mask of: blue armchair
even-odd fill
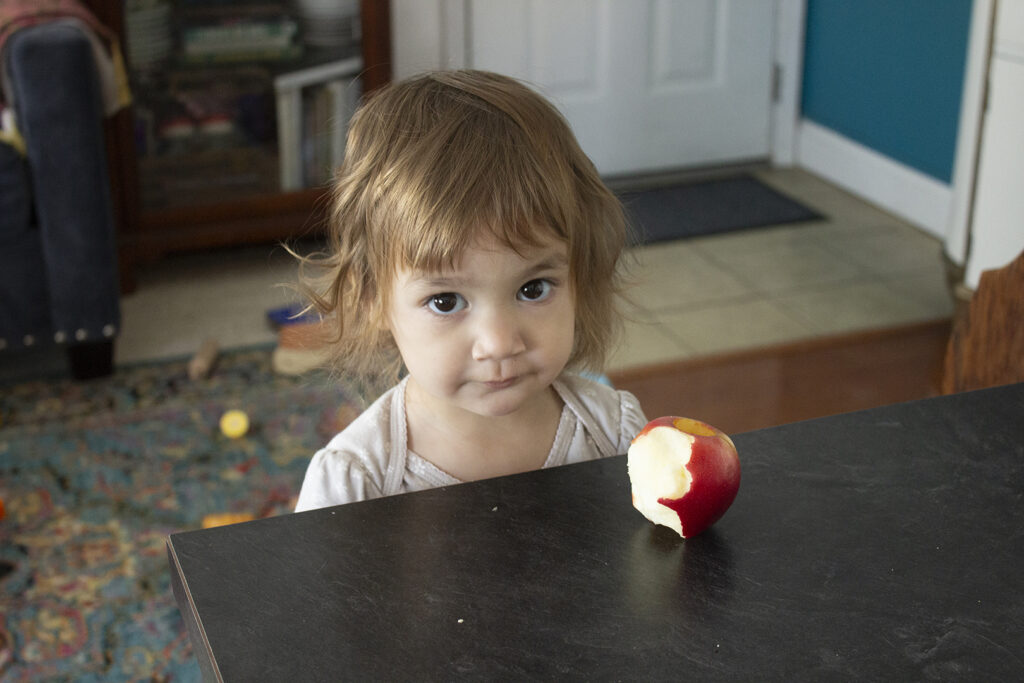
[[[26,348],[57,344],[67,348],[72,374],[79,380],[109,374],[113,367],[113,343],[120,326],[119,289],[113,215],[100,85],[88,37],[73,25],[48,22],[17,31],[5,41],[1,56],[9,96],[25,146],[24,156],[11,145],[0,144],[0,353],[10,354]]]

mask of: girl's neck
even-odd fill
[[[470,481],[534,470],[542,467],[550,452],[561,417],[563,402],[552,386],[514,413],[500,417],[482,416],[445,403],[432,400],[411,378],[407,385],[405,398],[408,448],[455,478],[465,481]]]

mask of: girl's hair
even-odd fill
[[[323,277],[300,287],[331,328],[335,371],[387,384],[396,380],[402,364],[386,324],[392,280],[402,268],[432,272],[451,268],[482,230],[488,230],[511,249],[533,246],[552,235],[566,243],[577,317],[571,367],[600,370],[617,328],[616,297],[619,285],[618,261],[626,240],[626,227],[620,203],[601,180],[561,115],[545,99],[512,78],[482,71],[446,71],[429,73],[390,85],[369,95],[350,122],[345,158],[335,177],[330,217],[329,254],[304,261],[327,269]]]

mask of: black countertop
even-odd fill
[[[631,507],[625,456],[173,536],[168,543],[175,592],[205,674],[212,680],[437,680],[454,678],[648,680],[769,679],[960,679],[1024,680],[1024,383],[853,413],[734,435],[744,471],[735,504],[711,530],[688,541],[648,522]]]

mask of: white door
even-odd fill
[[[768,0],[469,0],[466,21],[466,66],[500,72],[525,80],[547,95],[569,120],[581,144],[604,176],[734,162],[769,157],[774,4]]]

